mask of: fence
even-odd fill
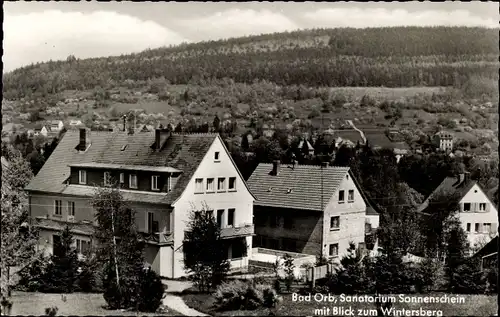
[[[301,268],[301,275],[303,279],[303,281],[308,283],[312,283],[313,287],[315,285],[315,281],[319,279],[324,278],[329,274],[327,273],[333,272],[337,266],[338,265],[334,263],[330,263],[325,265],[314,267],[305,268]]]

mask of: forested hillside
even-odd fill
[[[260,79],[283,85],[371,87],[448,86],[460,87],[473,76],[495,81],[498,76],[498,30],[460,27],[435,27],[431,28],[401,27],[396,28],[350,29],[321,29],[273,34],[191,44],[148,50],[141,53],[111,57],[80,60],[70,56],[66,61],[50,62],[25,67],[3,75],[4,98],[13,99],[34,95],[43,96],[71,89],[85,90],[97,87],[116,87],[162,77],[171,84],[203,84],[206,80],[228,78],[235,82],[252,83]]]

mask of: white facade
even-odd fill
[[[222,228],[228,227],[228,221],[229,209],[234,209],[233,228],[243,227],[247,224],[253,224],[253,206],[254,198],[246,186],[244,180],[241,176],[231,158],[221,139],[217,137],[208,151],[182,194],[179,198],[173,205],[174,209],[173,213],[174,249],[173,279],[186,275],[183,265],[183,253],[181,248],[184,237],[184,233],[190,219],[190,212],[194,209],[200,209],[204,207],[214,211],[214,216],[217,217],[217,210],[224,210],[222,224]],[[251,256],[252,252],[252,234],[246,236],[247,252],[247,257],[232,259],[231,264],[232,268],[246,267]],[[218,190],[218,178],[224,178],[225,185],[223,190]],[[207,190],[207,179],[213,179],[214,190]],[[203,179],[203,189],[199,191],[196,184],[196,179]],[[229,189],[229,178],[235,178],[235,189]]]
[[[486,195],[476,183],[460,201],[460,211],[458,215],[464,230],[466,231],[471,248],[475,248],[483,246],[491,240],[498,233],[498,211]]]
[[[354,242],[357,247],[360,243],[364,243],[365,239],[366,204],[362,196],[348,172],[346,173],[341,183],[329,201],[324,211],[323,224],[323,254],[327,257],[336,257],[340,259],[346,254],[350,242]],[[331,249],[337,249],[337,255],[332,255]],[[336,225],[337,220],[331,218],[338,217],[338,229]],[[335,226],[332,227],[332,221]]]

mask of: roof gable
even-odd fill
[[[307,165],[297,165],[293,168],[289,165],[281,165],[278,175],[271,175],[273,164],[261,163],[252,174],[248,181],[248,186],[257,199],[255,205],[283,208],[288,208],[320,211],[324,210],[329,201],[346,175],[349,171],[349,167],[326,167]],[[319,181],[323,177],[323,182]]]

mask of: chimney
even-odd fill
[[[158,127],[155,131],[155,146],[156,150],[159,150],[160,148],[160,139],[161,129],[159,128]]]
[[[81,151],[85,151],[86,147],[86,129],[84,128],[80,128],[79,146],[79,150]]]
[[[273,163],[273,168],[271,174],[277,176],[279,173],[280,165],[280,161],[278,160],[274,160]]]
[[[329,166],[329,162],[322,162],[322,164],[321,164],[323,168],[327,168]]]
[[[126,130],[126,117],[127,119],[126,115],[123,115],[123,132],[127,131]]]

